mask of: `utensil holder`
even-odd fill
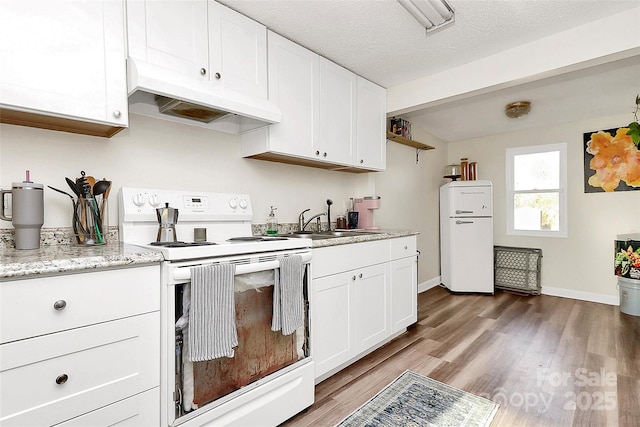
[[[102,196],[97,196],[88,199],[82,198],[73,202],[72,225],[76,243],[80,245],[102,245],[107,243],[108,225],[108,215],[107,200],[102,198]]]

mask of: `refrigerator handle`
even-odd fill
[[[472,214],[473,212],[474,211],[464,210],[456,210],[455,213],[458,214]]]
[[[471,221],[465,221],[457,220],[456,223],[457,225],[464,224],[472,224],[475,222]]]

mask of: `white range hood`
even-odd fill
[[[142,115],[210,129],[235,134],[251,130],[281,121],[281,113],[279,108],[273,103],[266,99],[253,98],[220,85],[214,85],[204,81],[192,81],[172,71],[141,61],[131,58],[127,58],[127,73],[129,97],[129,112]],[[196,110],[217,110],[220,117],[208,123],[189,118],[179,117],[160,112],[157,100],[157,96],[175,99],[193,104]]]

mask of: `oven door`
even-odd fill
[[[163,392],[167,425],[247,425],[253,420],[263,425],[277,425],[312,404],[314,390],[313,367],[309,352],[308,296],[307,287],[310,281],[306,267],[303,283],[305,315],[304,325],[289,336],[270,330],[273,306],[274,272],[279,266],[278,256],[300,255],[307,268],[311,260],[311,251],[305,249],[173,263],[166,262],[163,267],[164,294],[168,316],[163,316],[165,329],[163,354],[166,359],[166,387]],[[234,295],[238,341],[234,356],[199,362],[189,361],[186,336],[189,328],[184,326],[188,315],[191,266],[230,262],[235,265]]]

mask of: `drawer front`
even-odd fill
[[[160,401],[159,388],[155,388],[89,413],[60,424],[56,427],[76,427],[99,426],[136,427],[147,426],[160,426]]]
[[[403,258],[416,255],[417,249],[416,236],[406,236],[408,237],[395,238],[390,240],[390,258],[391,260]]]
[[[357,243],[313,249],[312,272],[314,278],[322,277],[372,265],[387,262],[389,261],[389,240],[378,240],[376,241]]]
[[[159,386],[160,358],[160,312],[155,312],[6,344],[0,346],[0,425],[6,426],[21,425],[52,425],[86,413],[147,390]]]
[[[0,343],[4,343],[116,319],[159,310],[160,302],[160,267],[157,265],[127,269],[122,269],[12,281],[0,283]]]

